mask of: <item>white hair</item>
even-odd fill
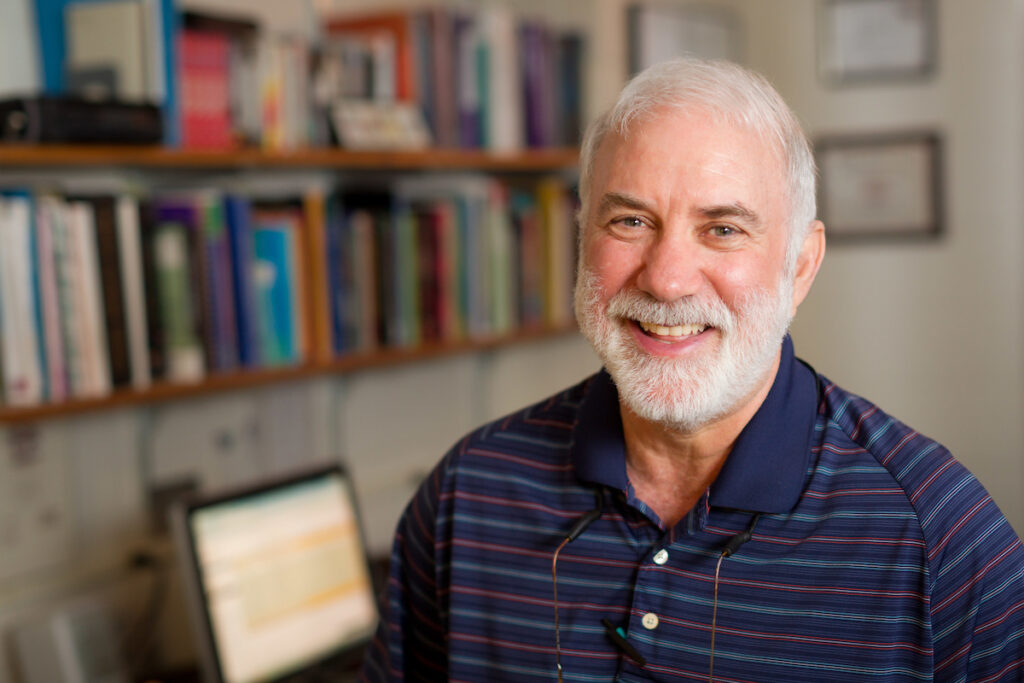
[[[764,77],[740,66],[726,61],[679,58],[654,65],[635,76],[625,87],[615,105],[589,125],[583,138],[580,161],[580,177],[581,219],[586,219],[595,155],[606,135],[611,131],[625,138],[632,126],[654,111],[666,108],[709,111],[729,122],[746,127],[760,136],[778,152],[787,169],[790,231],[787,255],[787,269],[793,269],[803,240],[816,215],[816,169],[810,145],[796,116]]]

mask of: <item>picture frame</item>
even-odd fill
[[[818,71],[823,81],[833,86],[890,81],[924,79],[935,73],[937,58],[937,12],[935,0],[822,0],[819,6],[818,49]]]
[[[826,234],[830,242],[885,240],[933,240],[944,234],[943,191],[942,139],[937,132],[929,130],[861,135],[830,136],[820,139],[815,146],[820,178],[818,197],[819,216],[825,224]]]
[[[731,11],[723,7],[695,4],[681,5],[663,1],[634,2],[627,9],[628,45],[630,74],[635,74],[656,63],[685,55],[709,59],[722,59],[742,63],[744,56],[743,37],[739,18]]]

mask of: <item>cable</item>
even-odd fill
[[[720,553],[715,569],[713,589],[713,607],[711,625],[711,634],[708,682],[714,683],[714,662],[717,621],[718,596],[720,569],[724,559],[737,552],[740,547],[752,538],[753,531],[760,517],[760,512],[753,516],[746,530],[731,538]]]
[[[603,489],[598,489],[595,493],[595,507],[582,515],[573,525],[555,551],[552,558],[552,578],[556,655],[556,668],[558,682],[562,683],[563,673],[561,661],[559,615],[557,587],[557,561],[560,553],[565,546],[574,540],[593,522],[601,516],[603,508]]]

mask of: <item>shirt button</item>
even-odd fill
[[[659,617],[654,613],[650,612],[643,615],[642,619],[642,623],[645,628],[649,630],[652,630],[658,627],[659,621]]]
[[[660,549],[653,557],[653,561],[659,565],[663,565],[667,562],[669,555],[666,549]]]

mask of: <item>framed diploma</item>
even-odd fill
[[[863,82],[923,78],[933,74],[936,64],[936,8],[934,0],[823,0],[819,7],[818,71],[825,82],[840,85]]]
[[[943,231],[941,139],[934,131],[882,134],[867,136],[837,136],[824,138],[815,145],[821,180],[819,187],[819,214],[826,227],[826,233],[830,241],[877,239],[929,239],[938,237]]]
[[[743,61],[742,34],[738,18],[726,8],[701,5],[680,5],[661,1],[633,3],[627,9],[628,30],[629,62],[631,73],[636,73],[653,64],[686,55],[711,59],[725,59],[736,62]]]

